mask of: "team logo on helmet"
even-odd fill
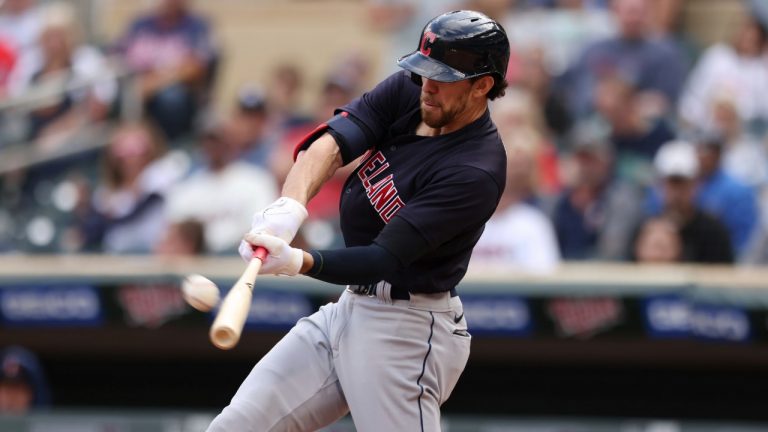
[[[425,31],[422,38],[421,45],[420,49],[421,53],[427,56],[431,53],[431,48],[434,43],[436,39],[436,34],[430,31]]]

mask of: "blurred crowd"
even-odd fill
[[[502,201],[474,252],[473,265],[502,264],[526,272],[549,272],[564,260],[763,264],[768,258],[768,1],[738,0],[744,12],[725,41],[701,47],[684,31],[681,16],[687,0],[474,0],[463,1],[367,0],[368,26],[388,42],[382,52],[339,56],[319,89],[308,89],[300,61],[271,65],[267,82],[242,83],[234,101],[213,102],[212,91],[226,61],[209,20],[188,0],[160,0],[130,23],[118,39],[89,45],[70,2],[5,0],[0,7],[0,105],[0,173],[0,252],[203,254],[233,254],[255,211],[275,200],[291,165],[293,146],[336,108],[361,95],[365,84],[396,71],[394,59],[415,50],[423,23],[442,12],[462,8],[481,10],[506,27],[512,47],[506,96],[491,104],[491,112],[508,152],[508,181]],[[309,205],[310,218],[297,241],[307,248],[339,247],[338,199],[351,166],[336,176]],[[307,91],[315,91],[313,108],[301,107],[299,102]],[[371,54],[386,59],[381,71],[371,70]]]

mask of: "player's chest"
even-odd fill
[[[420,142],[418,138],[402,137],[404,138],[391,140],[366,154],[358,168],[351,174],[346,183],[341,200],[342,207],[357,212],[367,212],[376,213],[381,220],[386,223],[402,209],[428,181],[434,160],[430,160],[430,153],[436,151],[431,145]]]

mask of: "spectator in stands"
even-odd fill
[[[232,119],[210,125],[202,138],[202,150],[204,159],[204,166],[179,183],[168,192],[166,214],[169,221],[178,222],[190,219],[198,220],[203,224],[206,249],[210,252],[220,254],[234,252],[243,235],[242,228],[250,223],[250,217],[259,209],[265,207],[277,198],[278,189],[275,181],[270,173],[238,158],[243,150],[241,143],[234,139]]]
[[[721,136],[724,143],[722,150],[722,164],[725,172],[742,182],[758,190],[768,185],[768,150],[763,138],[746,131],[746,126],[738,114],[738,109],[735,103],[731,98],[723,97],[717,97],[713,102],[713,111],[714,115],[713,124],[714,134]]]
[[[536,273],[545,273],[553,271],[559,263],[560,255],[552,223],[541,210],[527,202],[532,196],[536,187],[536,160],[539,149],[538,142],[519,136],[513,139],[503,138],[507,152],[507,181],[504,192],[495,213],[488,222],[484,231],[473,251],[472,265],[495,265],[516,271]]]
[[[656,112],[667,112],[675,106],[685,78],[687,67],[685,54],[679,50],[675,44],[667,40],[655,38],[650,27],[650,8],[646,0],[614,0],[612,6],[619,28],[619,35],[596,42],[589,46],[561,78],[561,87],[575,116],[584,117],[593,111],[593,95],[598,81],[607,75],[621,76],[625,81],[634,83],[643,98],[654,103]]]
[[[722,168],[721,159],[724,143],[721,137],[712,134],[698,136],[694,142],[697,146],[699,169],[699,181],[696,201],[700,208],[718,218],[728,229],[733,245],[733,249],[737,258],[743,252],[753,235],[757,226],[759,216],[755,191],[730,175]]]
[[[19,57],[24,53],[34,49],[39,39],[41,23],[41,16],[40,9],[35,0],[7,0],[0,3],[0,100],[4,100],[10,97],[9,86],[10,78],[13,70],[18,64]],[[26,135],[23,127],[8,127],[20,123],[13,115],[8,116],[6,112],[0,112],[0,119],[3,123],[0,127],[0,147],[6,144],[18,142],[25,139]]]
[[[287,129],[291,129],[312,122],[312,117],[301,113],[298,107],[300,94],[304,88],[304,80],[303,75],[299,67],[290,63],[285,63],[277,66],[272,72],[270,81],[267,87],[266,104],[268,109],[269,127],[276,136]]]
[[[588,6],[589,0],[553,0],[551,9],[536,8],[510,11],[504,21],[504,27],[507,31],[513,51],[523,52],[534,50],[542,50],[542,66],[551,76],[559,76],[565,72],[569,66],[576,62],[587,46],[599,40],[615,36],[617,32],[615,20],[609,11]]]
[[[0,99],[7,98],[7,83],[10,75],[21,53],[33,48],[38,41],[41,23],[41,16],[34,0],[6,0],[0,4]]]
[[[758,223],[755,234],[740,258],[740,261],[745,264],[758,265],[763,265],[768,264],[768,196],[763,196],[761,206],[761,217]]]
[[[416,49],[414,42],[420,38],[424,24],[436,16],[449,11],[463,8],[464,0],[366,0],[368,11],[368,17],[367,24],[369,28],[384,34],[384,45],[381,58],[385,59],[383,70],[384,76],[401,71],[394,60]]]
[[[82,126],[106,117],[116,96],[117,86],[113,71],[99,51],[91,46],[81,44],[75,11],[69,3],[55,2],[46,5],[42,12],[42,23],[38,49],[25,50],[9,80],[9,93],[13,96],[22,96],[32,98],[42,98],[29,115],[29,139],[48,137],[43,143],[53,146],[62,142],[63,137],[79,130]]]
[[[651,12],[650,25],[652,34],[662,37],[684,39],[686,36],[681,34],[682,28],[682,18],[686,0],[649,0]]]
[[[654,164],[661,182],[661,210],[650,213],[654,215],[662,215],[674,223],[680,233],[682,244],[681,261],[703,263],[733,263],[733,254],[732,243],[727,229],[718,219],[704,212],[696,203],[696,180],[700,171],[696,150],[692,144],[682,141],[674,141],[664,145],[657,154]]]
[[[519,52],[516,58],[516,66],[508,70],[507,79],[511,86],[523,89],[534,97],[535,107],[543,121],[542,126],[546,126],[546,133],[554,139],[563,138],[572,127],[572,118],[560,95],[553,91],[551,75],[546,69],[544,62],[544,50],[536,48],[532,48],[528,50]]]
[[[154,253],[158,255],[169,256],[181,256],[200,255],[205,253],[205,239],[204,226],[201,222],[194,219],[187,219],[177,222],[170,223],[167,227],[161,239],[155,246]]]
[[[649,219],[642,224],[632,247],[631,258],[635,261],[641,263],[672,263],[677,262],[681,259],[682,247],[682,240],[678,228],[672,221],[662,217],[655,217]]]
[[[614,178],[612,165],[613,151],[604,131],[592,124],[583,123],[576,128],[571,138],[571,154],[567,164],[565,180],[567,186],[556,202],[552,217],[563,259],[597,259],[616,260],[625,258],[632,231],[637,225],[641,216],[641,202],[642,192],[637,186]]]
[[[561,188],[559,172],[559,163],[556,148],[550,140],[546,131],[538,102],[532,94],[524,89],[511,88],[506,91],[505,97],[498,99],[492,104],[492,117],[504,142],[508,144],[523,142],[530,148],[531,161],[534,165],[534,174],[537,178],[533,185],[535,189],[526,199],[532,199],[536,197],[552,197],[559,193]]]
[[[241,89],[238,94],[236,110],[232,117],[233,127],[233,139],[239,142],[243,149],[241,158],[259,167],[269,169],[269,159],[276,143],[275,131],[269,129],[269,110],[265,95],[259,88],[248,86]]]
[[[643,94],[637,88],[617,75],[606,75],[598,81],[594,98],[599,118],[610,125],[611,139],[616,155],[616,167],[618,178],[640,183],[647,182],[652,176],[651,164],[654,156],[662,144],[674,138],[674,133],[667,121],[646,104]]]
[[[48,407],[50,401],[49,388],[39,361],[33,353],[19,346],[11,346],[0,351],[0,416],[7,415],[24,415],[31,410]]]
[[[731,101],[739,118],[749,133],[751,128],[757,128],[761,134],[768,119],[768,54],[766,50],[768,46],[768,4],[763,0],[749,0],[749,13],[745,14],[731,39],[730,43],[717,43],[706,49],[691,73],[680,101],[680,117],[691,127],[710,130],[715,123],[717,105],[715,101],[726,99]]]
[[[217,55],[207,21],[192,10],[188,0],[160,0],[152,12],[133,21],[125,35],[119,40],[118,47],[126,66],[137,74],[140,95],[148,113],[170,140],[175,139],[190,132],[195,117],[205,99],[215,73]]]
[[[9,42],[15,51],[20,52],[24,52],[35,47],[38,42],[42,27],[42,16],[41,11],[36,0],[4,0],[0,6],[0,38]]]
[[[7,98],[7,87],[10,75],[17,61],[18,54],[9,40],[0,35],[0,100]]]
[[[151,251],[161,236],[165,225],[164,212],[164,195],[168,188],[180,178],[185,169],[170,157],[165,157],[165,146],[160,133],[147,123],[131,123],[122,125],[113,135],[103,159],[103,175],[88,205],[89,210],[81,222],[81,231],[84,236],[84,242],[86,250],[102,250],[109,253],[146,253]]]

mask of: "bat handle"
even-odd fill
[[[261,246],[258,246],[253,248],[253,253],[252,258],[257,258],[263,262],[261,263],[265,262],[268,252],[265,248]]]

